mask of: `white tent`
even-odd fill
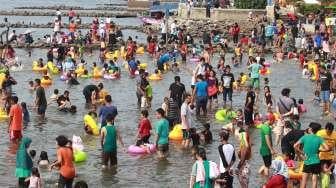
[[[317,0],[305,0],[303,1],[307,4],[321,4],[321,2]]]

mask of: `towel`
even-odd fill
[[[205,171],[203,163],[203,161],[196,161],[197,168],[196,177],[196,182],[204,182],[205,180]]]
[[[212,179],[217,178],[220,174],[220,172],[218,166],[215,162],[211,161],[209,161],[210,170],[209,171],[209,178]]]

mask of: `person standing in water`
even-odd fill
[[[105,105],[100,108],[98,116],[100,119],[101,127],[102,127],[106,126],[107,122],[106,121],[107,116],[111,114],[115,118],[118,114],[117,107],[112,104],[112,99],[111,95],[106,95],[105,98]]]
[[[106,118],[106,126],[102,127],[100,135],[101,139],[101,145],[103,149],[103,168],[107,168],[110,162],[110,167],[118,165],[117,164],[117,140],[119,141],[123,148],[125,148],[124,144],[120,135],[120,133],[117,129],[114,123],[114,118],[113,114],[108,114]]]
[[[65,136],[61,135],[56,138],[57,148],[57,160],[53,163],[50,165],[49,169],[51,170],[55,167],[60,166],[59,170],[60,174],[58,182],[58,188],[71,188],[76,174],[75,170],[73,154],[73,149],[72,151],[71,145],[69,148],[69,140]]]
[[[192,116],[191,118],[192,110],[192,106],[190,105],[192,98],[190,94],[186,94],[186,96],[184,102],[181,107],[181,126],[182,124],[183,137],[182,146],[187,149],[188,148],[189,148],[191,138],[191,134],[190,129],[192,126]]]
[[[11,100],[12,105],[11,106],[9,116],[10,116],[8,124],[8,131],[10,135],[10,140],[15,142],[17,143],[22,137],[22,128],[23,116],[23,112],[21,107],[22,106],[18,104],[18,98],[17,96],[13,96]]]
[[[41,85],[41,80],[39,79],[35,79],[36,96],[35,101],[35,105],[37,108],[37,112],[41,121],[45,119],[45,114],[47,107],[47,102],[44,88]]]
[[[33,166],[33,162],[28,152],[28,149],[32,141],[30,138],[24,137],[23,137],[20,144],[19,148],[16,154],[16,166],[15,175],[18,179],[18,182],[19,188],[23,188],[28,187],[26,182],[25,181],[26,178],[30,177]]]
[[[158,120],[155,124],[156,136],[155,142],[158,150],[159,159],[163,159],[166,158],[169,148],[168,136],[169,134],[169,123],[167,119],[166,120],[164,114],[165,114],[164,110],[161,108],[160,108],[156,110],[156,116]]]

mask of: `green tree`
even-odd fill
[[[234,3],[235,7],[241,9],[265,9],[265,8],[267,4],[267,0],[235,0]]]

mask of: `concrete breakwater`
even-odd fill
[[[53,23],[49,22],[51,23],[42,24],[28,23],[12,23],[10,24],[10,28],[53,28]],[[117,26],[121,29],[131,29],[141,31],[143,31],[144,26],[134,26],[128,25],[130,26],[123,26],[119,25]],[[78,26],[78,29],[89,29],[91,28],[91,24],[87,23],[85,24],[80,24],[82,25]],[[0,28],[4,28],[6,24],[2,23],[0,24]],[[63,28],[68,28],[68,24],[64,23],[66,24],[63,24]]]
[[[26,6],[14,7],[14,9],[30,9],[41,10],[46,9],[57,10],[55,9],[64,10],[71,10],[69,9],[78,10],[109,10],[115,7],[127,7],[127,4],[125,3],[113,3],[109,4],[99,5],[97,7],[93,8],[88,8],[77,6],[68,6],[64,5],[46,6]]]
[[[77,15],[78,15],[81,17],[96,17],[94,16],[102,17],[114,17],[118,18],[127,17],[137,17],[137,14],[139,14],[135,11],[109,11],[103,10],[97,11],[91,10],[93,11],[77,11]],[[13,10],[9,11],[5,10],[1,10],[0,13],[0,15],[5,16],[55,16],[55,11],[45,10]]]

